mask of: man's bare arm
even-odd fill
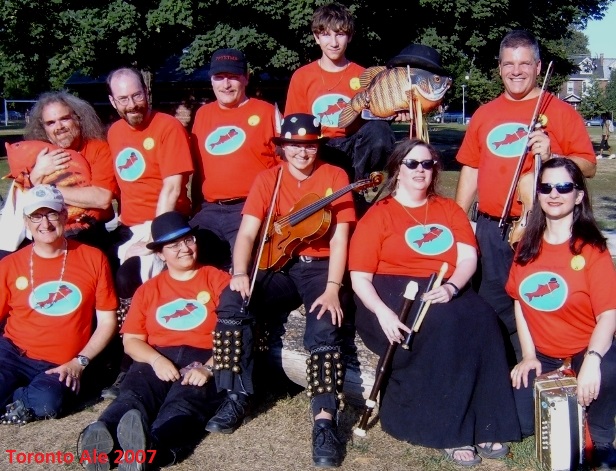
[[[455,201],[465,212],[468,212],[476,196],[477,190],[478,169],[464,165],[461,170],[456,190]]]
[[[163,179],[163,185],[159,197],[156,210],[156,216],[175,209],[176,203],[180,195],[183,181],[183,175],[181,174],[168,176]]]

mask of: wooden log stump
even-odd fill
[[[303,315],[297,311],[292,311],[289,315],[282,334],[282,342],[274,340],[269,346],[269,356],[272,363],[281,366],[286,376],[294,383],[305,388],[307,384],[306,379],[306,361],[309,355],[303,345],[303,337],[305,326],[305,320]],[[375,377],[375,373],[379,358],[365,347],[359,336],[355,335],[354,344],[350,339],[347,346],[343,350],[346,366],[344,389],[346,402],[360,406],[364,405],[371,391]]]

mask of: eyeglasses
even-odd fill
[[[27,217],[34,223],[38,223],[42,222],[43,218],[45,218],[50,222],[54,222],[59,220],[60,216],[61,215],[57,212],[52,212],[54,211],[45,214],[37,213],[25,216]]]
[[[408,159],[410,160],[403,160],[401,163],[411,170],[417,169],[420,164],[425,170],[432,170],[434,167],[436,163],[434,160],[429,160],[419,161],[412,159]]]
[[[128,105],[130,100],[134,101],[132,102],[135,103],[139,103],[145,100],[145,96],[144,92],[138,92],[130,96],[124,96],[116,98],[113,98],[116,102],[124,106]]]
[[[196,238],[193,234],[172,244],[163,246],[165,248],[177,253],[181,250],[183,244],[188,248],[193,247],[196,243]]]
[[[560,183],[539,183],[537,189],[538,192],[545,195],[550,194],[554,188],[556,189],[559,194],[567,194],[572,192],[574,188],[579,190],[579,186],[572,182],[562,182]]]
[[[284,147],[294,152],[298,153],[302,150],[303,150],[308,154],[313,154],[317,153],[318,149],[318,145],[285,145]]]

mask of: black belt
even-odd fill
[[[213,201],[213,203],[221,205],[230,205],[237,204],[245,202],[247,198],[245,197],[236,197],[238,198],[233,198],[217,200]]]
[[[493,216],[489,214],[484,212],[478,211],[478,216],[479,216],[492,221],[500,222],[501,218],[500,216]],[[505,218],[505,223],[509,224],[512,220],[512,218],[510,217]]]
[[[302,255],[301,255],[297,257],[298,260],[305,263],[310,263],[314,261],[319,261],[328,260],[330,256],[322,257],[317,257]]]

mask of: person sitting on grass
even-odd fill
[[[221,291],[229,284],[230,275],[213,267],[198,265],[195,230],[189,226],[186,218],[180,212],[172,211],[157,216],[151,223],[152,239],[147,245],[166,265],[167,269],[138,288],[122,328],[124,350],[134,360],[119,387],[119,395],[95,422],[89,425],[82,431],[78,446],[80,456],[93,456],[94,451],[108,454],[121,448],[125,452],[143,450],[156,450],[156,463],[161,466],[178,462],[189,454],[202,437],[205,425],[220,403],[213,379],[212,366],[213,329],[216,324],[216,309]],[[139,470],[144,463],[121,463],[119,470]],[[87,468],[95,463],[83,463],[86,469],[104,470],[110,467]]]

